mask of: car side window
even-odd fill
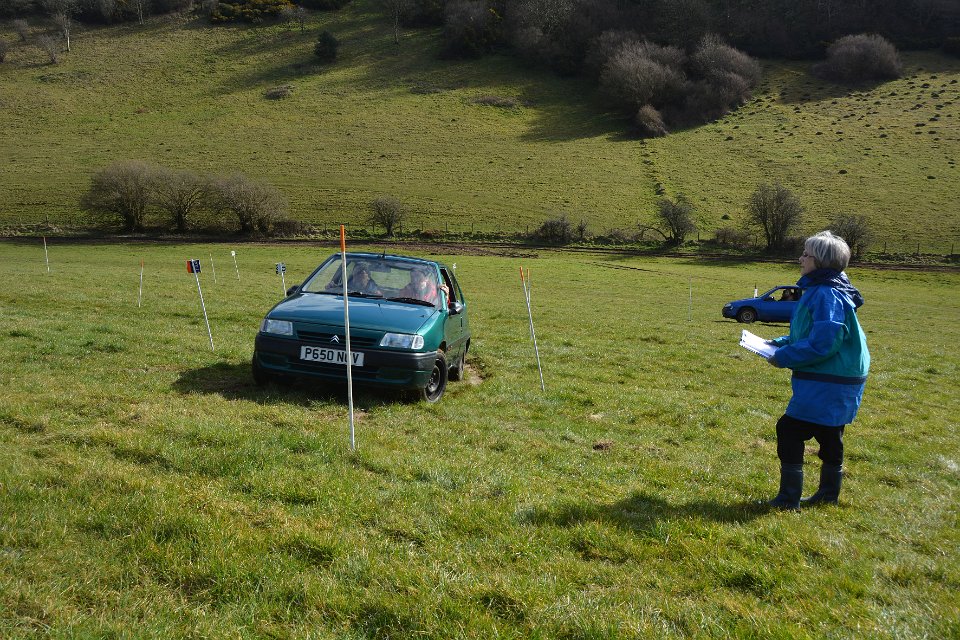
[[[446,269],[441,269],[441,274],[443,282],[449,290],[449,302],[455,302],[460,300],[460,295],[453,279]]]

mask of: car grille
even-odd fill
[[[346,342],[346,335],[342,332],[336,333],[304,329],[297,327],[297,336],[304,341],[328,347],[332,344],[337,345],[341,348],[345,348]],[[351,349],[359,347],[369,347],[378,345],[381,338],[379,335],[362,335],[351,331]],[[335,334],[339,339],[339,343],[332,343],[331,341]]]

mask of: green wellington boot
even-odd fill
[[[814,494],[807,498],[802,499],[802,504],[806,506],[820,504],[836,504],[840,493],[843,471],[842,465],[833,465],[824,463],[821,468],[819,488]]]
[[[768,503],[769,506],[780,509],[787,510],[794,510],[799,509],[802,492],[803,478],[803,473],[802,464],[781,464],[781,470],[780,489],[778,495]]]

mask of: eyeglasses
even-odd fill
[[[813,256],[805,252],[803,252],[800,257],[801,258],[812,258]]]

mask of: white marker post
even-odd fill
[[[753,296],[754,298],[758,297],[758,289],[756,284],[755,286]]]
[[[217,283],[217,279],[215,269],[214,261],[212,255],[212,253],[210,253],[211,270],[214,278],[215,284]]]
[[[281,276],[281,280],[282,286],[283,297],[286,297],[285,275],[286,266],[285,268],[285,263],[281,262],[276,264],[276,273]]]
[[[530,293],[532,287],[528,287],[529,277],[529,269],[524,277],[524,271],[521,265],[520,270],[520,274],[525,296],[526,305],[528,310],[529,326],[531,337],[534,345],[541,387],[541,391],[545,391],[545,387],[542,372],[537,341],[532,316],[532,311]]]
[[[688,321],[692,321],[692,277],[689,281],[689,295],[688,316]]]
[[[348,392],[349,424],[349,443],[351,452],[355,452],[355,438],[354,415],[352,384],[352,360],[349,315],[349,309],[346,264],[345,237],[345,226],[340,224],[340,235],[342,270],[343,296],[344,308],[344,320],[346,339],[346,357]]]
[[[141,265],[139,282],[138,303],[138,308],[141,308],[142,304],[143,275],[144,271],[144,262],[141,258]]]
[[[191,260],[187,260],[187,272],[195,274],[200,299],[205,321],[207,327],[211,350],[214,351],[214,344],[203,297],[199,279],[199,274],[201,271],[201,265],[200,260],[196,259]]]
[[[50,273],[50,266],[49,261],[47,244],[45,236],[44,235],[43,239],[45,258],[46,265],[46,269],[47,273]]]
[[[239,271],[238,269],[236,257],[236,251],[232,249],[231,254],[231,255],[235,264],[236,273],[238,281],[240,281]]]

